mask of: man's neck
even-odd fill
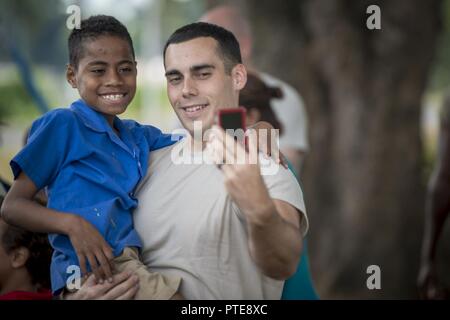
[[[207,142],[199,139],[194,139],[194,137],[190,134],[188,137],[188,143],[190,143],[192,153],[197,153],[201,152],[205,149],[206,145]]]

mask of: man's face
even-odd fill
[[[136,87],[136,64],[130,46],[126,40],[113,36],[102,36],[97,38],[83,43],[83,52],[76,69],[72,66],[69,66],[67,72],[67,79],[73,88],[77,88],[81,97],[89,106],[105,115],[108,120],[112,120],[114,116],[123,113],[135,95]]]
[[[226,74],[224,63],[218,52],[216,40],[210,37],[201,37],[180,43],[168,45],[165,55],[165,65],[168,97],[173,108],[184,127],[193,135],[194,121],[201,121],[203,131],[210,128],[214,122],[217,111],[222,108],[233,108],[238,107],[239,90],[245,85],[246,77],[245,67],[241,64],[235,65],[230,74]]]

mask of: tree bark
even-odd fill
[[[422,229],[425,188],[420,131],[421,102],[436,47],[441,24],[440,10],[441,0],[350,1],[342,0],[296,0],[272,1],[250,0],[245,2],[231,1],[243,8],[252,22],[255,40],[255,56],[258,67],[287,81],[299,90],[305,102],[309,117],[310,150],[302,178],[307,209],[311,224],[308,240],[313,274],[320,295],[325,298],[417,298],[415,283],[418,267]],[[370,30],[365,26],[368,15],[365,8],[376,3],[381,9],[381,30]],[[381,290],[368,290],[366,268],[371,265],[378,265],[381,269]]]

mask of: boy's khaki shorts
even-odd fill
[[[126,247],[120,256],[116,257],[113,261],[114,273],[119,273],[123,271],[129,271],[137,275],[139,279],[139,289],[134,298],[136,300],[168,300],[177,292],[181,281],[181,277],[169,276],[165,276],[159,273],[152,273],[142,262],[139,258],[138,249],[133,247]],[[68,297],[77,290],[69,290],[65,287],[60,294],[59,299],[77,299]],[[85,283],[86,278],[82,278],[81,284]]]
[[[166,276],[159,273],[152,273],[143,263],[139,258],[138,248],[126,247],[120,256],[116,257],[113,261],[114,267],[115,268],[114,272],[119,273],[123,271],[129,271],[135,273],[139,278],[139,289],[135,297],[135,300],[168,300],[177,292],[181,281],[181,277],[170,276]]]

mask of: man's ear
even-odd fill
[[[10,254],[11,262],[11,266],[17,269],[23,267],[26,263],[29,257],[30,252],[27,248],[23,247],[21,247],[14,249]]]
[[[247,71],[244,65],[242,64],[238,64],[232,68],[231,74],[233,81],[233,88],[238,91],[243,89],[244,88],[247,81]]]
[[[76,72],[74,68],[71,64],[67,64],[66,73],[66,78],[68,82],[71,86],[73,88],[77,88],[76,76]]]

